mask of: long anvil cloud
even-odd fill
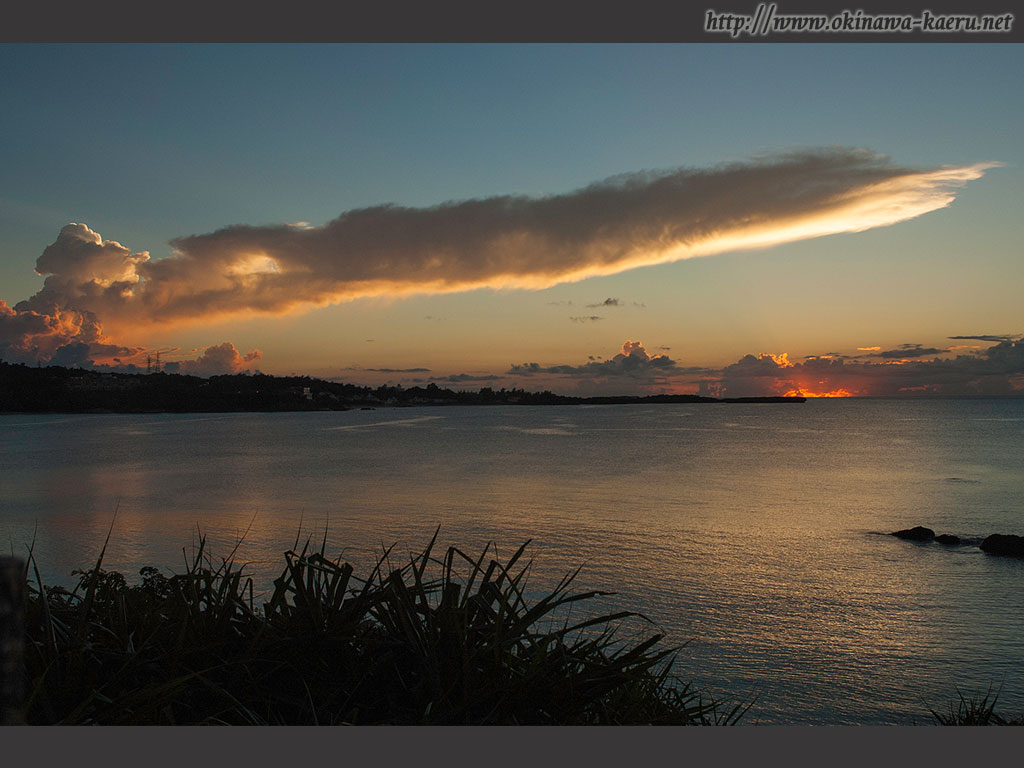
[[[41,309],[60,305],[93,312],[106,322],[171,323],[252,312],[275,313],[369,296],[451,292],[485,287],[541,289],[558,283],[732,250],[757,248],[830,234],[859,231],[907,220],[950,205],[959,186],[982,176],[994,163],[924,170],[905,168],[866,150],[834,149],[799,152],[697,170],[648,171],[613,177],[565,194],[544,197],[504,196],[445,203],[431,208],[382,206],[348,211],[323,226],[232,226],[209,233],[174,239],[172,256],[155,260],[101,237],[84,225],[69,225],[39,259],[37,271],[48,276],[42,291],[23,305]]]

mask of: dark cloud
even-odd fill
[[[627,302],[626,302],[617,298],[610,297],[601,302],[584,305],[588,308],[605,308],[622,307],[627,306]],[[646,304],[634,301],[629,303],[629,305],[638,308],[646,308]]]
[[[912,359],[915,355],[902,355],[900,359],[886,359],[882,362],[826,357],[811,357],[795,365],[784,355],[748,355],[722,370],[721,385],[723,393],[732,396],[763,395],[793,393],[814,394],[842,392],[864,396],[902,396],[916,394],[957,395],[1024,395],[1024,341],[1003,341],[980,352],[927,360]],[[919,350],[918,345],[907,345],[903,352]],[[937,350],[928,350],[923,357]]]
[[[52,365],[67,367],[80,367],[84,366],[91,367],[92,363],[89,344],[82,342],[71,342],[60,347],[53,355],[48,362]]]
[[[881,351],[871,356],[892,359],[906,359],[937,355],[942,354],[945,350],[930,347],[926,348],[919,344],[904,344],[895,349]]]
[[[788,359],[787,355],[760,354],[756,356],[747,354],[734,363],[726,367],[723,371],[723,378],[750,379],[769,377],[774,378],[778,376],[780,371],[790,368],[795,367]]]
[[[1022,338],[1020,334],[1011,334],[1007,335],[960,335],[946,337],[952,340],[975,340],[996,343],[1006,341],[1016,341]]]
[[[493,375],[477,375],[462,373],[439,377],[431,377],[430,381],[439,382],[459,383],[466,382],[472,382],[495,381],[504,377]]]
[[[532,375],[540,373],[547,373],[552,371],[550,369],[542,368],[539,363],[534,362],[518,364],[513,364],[507,373],[514,375]]]
[[[578,323],[595,322],[604,319],[603,317],[599,316],[571,316],[569,319],[573,322]]]

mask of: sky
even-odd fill
[[[72,365],[110,371],[144,371],[158,351],[166,371],[204,375],[250,371],[307,375],[374,386],[516,387],[572,394],[1024,395],[1024,265],[1020,257],[1024,103],[1019,94],[1024,48],[1015,44],[321,45],[5,45],[0,46],[0,143],[0,358],[11,363]]]

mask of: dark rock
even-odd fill
[[[943,534],[935,537],[936,542],[949,546],[956,546],[960,545],[961,541],[959,537],[951,534]]]
[[[991,554],[1024,558],[1024,537],[1015,535],[993,534],[984,539],[980,546],[981,550]]]
[[[917,526],[911,529],[905,529],[890,534],[901,539],[916,541],[931,541],[935,539],[935,534],[932,529],[920,526]]]

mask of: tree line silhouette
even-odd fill
[[[56,366],[36,367],[0,362],[0,412],[47,413],[121,412],[197,412],[346,410],[355,408],[426,405],[545,405],[724,402],[803,402],[803,398],[714,398],[695,395],[668,395],[579,397],[554,394],[550,391],[532,392],[517,388],[495,390],[488,386],[476,391],[443,389],[434,383],[411,387],[381,385],[375,388],[302,376],[278,376],[244,373],[203,377],[164,373],[136,374],[105,372]]]

